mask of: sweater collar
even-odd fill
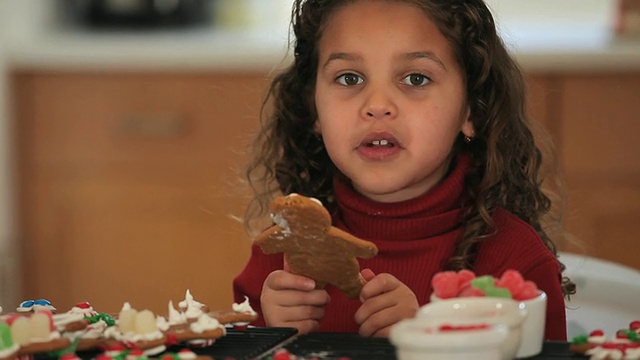
[[[334,187],[338,206],[338,210],[334,217],[335,225],[343,228],[356,236],[372,240],[410,240],[427,238],[448,232],[459,226],[460,217],[464,206],[463,193],[466,174],[471,164],[471,159],[467,154],[456,157],[453,170],[441,182],[421,196],[405,201],[393,203],[379,203],[368,198],[355,191],[348,179],[338,175],[334,180]]]

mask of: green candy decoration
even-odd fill
[[[114,318],[108,314],[106,313],[98,313],[91,316],[85,316],[85,319],[90,322],[89,323],[93,324],[101,320],[105,322],[107,326],[114,326],[116,322]]]
[[[512,298],[512,294],[508,289],[500,287],[495,287],[495,279],[490,275],[484,275],[476,278],[471,282],[471,286],[478,289],[482,290],[487,297]]]
[[[9,326],[6,322],[2,321],[0,321],[0,349],[4,349],[11,348],[14,344],[11,332],[11,330]]]
[[[486,290],[485,293],[486,296],[491,297],[506,298],[510,299],[512,298],[512,294],[511,293],[508,289],[499,287],[495,287]]]
[[[495,286],[495,282],[494,278],[490,275],[484,275],[482,276],[476,277],[476,278],[472,280],[471,285],[473,287],[481,290],[486,293],[487,293],[487,291],[494,288]]]
[[[588,338],[589,336],[585,334],[581,334],[577,336],[576,336],[573,338],[571,343],[575,345],[580,345],[585,344],[588,342]]]

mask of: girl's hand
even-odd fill
[[[364,269],[361,273],[367,282],[361,291],[360,298],[362,304],[355,315],[355,321],[360,325],[359,334],[365,336],[388,337],[391,326],[404,319],[414,317],[419,307],[416,296],[408,287],[393,276],[385,273],[376,275],[369,269]]]
[[[314,280],[302,276],[293,274],[285,270],[277,270],[268,275],[264,283],[261,295],[261,305],[264,319],[267,326],[282,327],[292,327],[297,329],[299,334],[305,334],[318,329],[319,321],[324,315],[324,306],[329,303],[329,294],[324,290],[316,290]]]

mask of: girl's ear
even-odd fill
[[[318,137],[321,137],[322,134],[318,119],[316,119],[314,123],[314,131]]]
[[[475,130],[473,124],[470,119],[466,119],[468,120],[465,120],[461,128],[461,131],[465,137],[472,139],[476,136]]]
[[[476,136],[475,130],[473,124],[471,120],[471,112],[470,108],[467,107],[466,111],[465,118],[462,124],[461,129],[462,134],[467,138],[472,139]]]

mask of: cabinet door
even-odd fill
[[[640,149],[638,138],[640,131],[640,73],[639,74],[568,75],[563,77],[561,111],[562,157],[569,193],[569,209],[567,220],[570,231],[583,246],[569,246],[570,250],[625,264],[640,269],[640,258],[636,251],[640,229],[640,162],[638,156]]]
[[[81,301],[89,301],[99,311],[116,312],[126,300],[135,308],[147,308],[164,315],[169,300],[180,301],[188,288],[198,300],[218,309],[230,308],[232,301],[231,280],[242,268],[249,254],[251,242],[237,218],[241,216],[247,199],[238,179],[244,160],[243,149],[258,125],[258,115],[268,80],[262,75],[87,73],[17,73],[12,77],[15,100],[21,245],[23,250],[23,298],[47,298],[62,311]]]

